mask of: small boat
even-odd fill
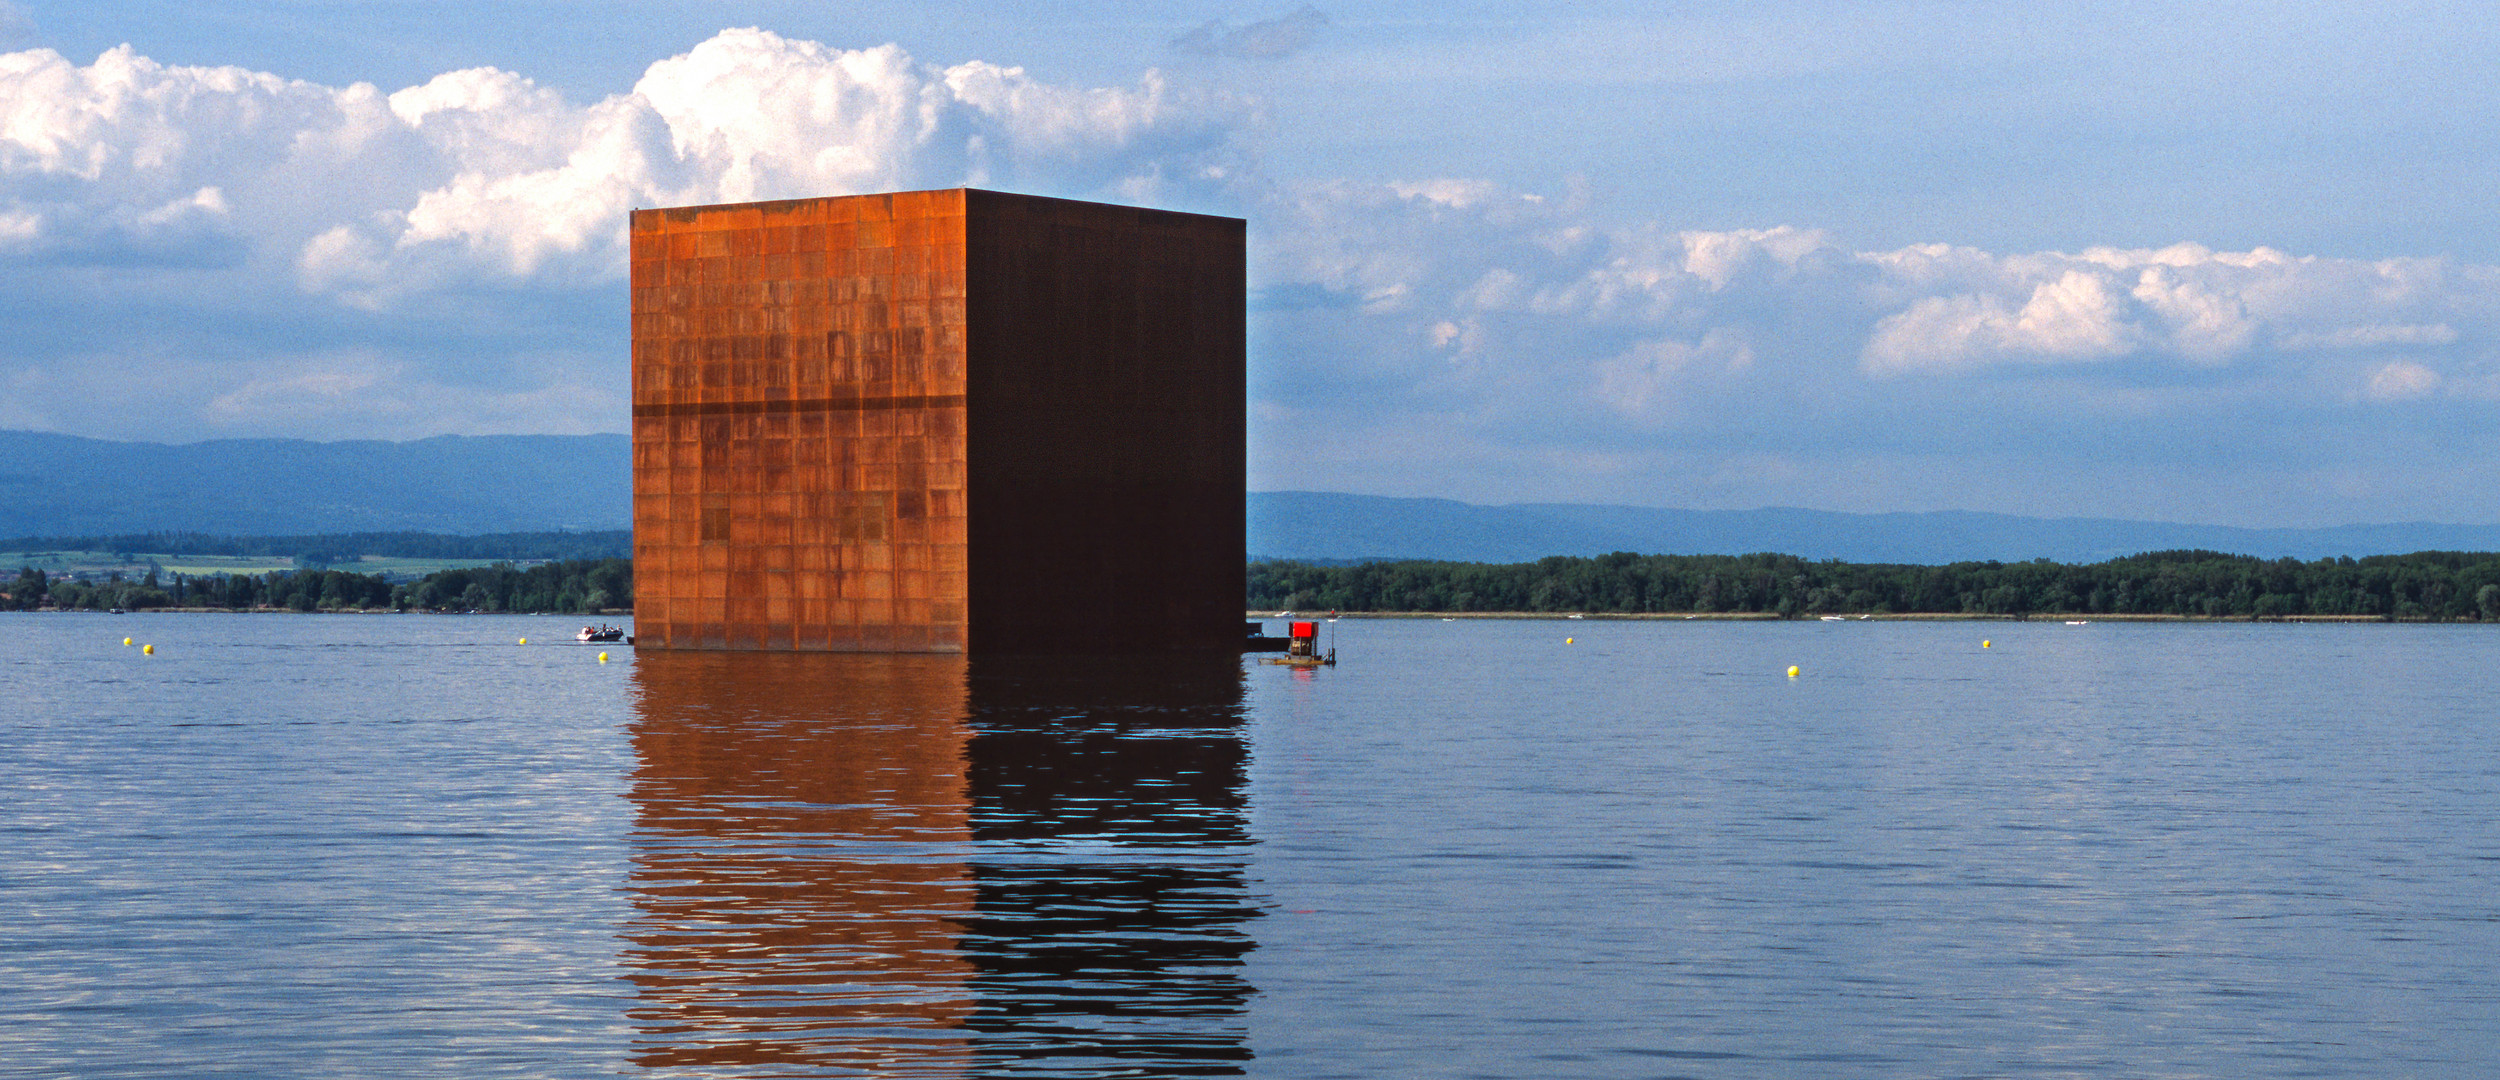
[[[1322,653],[1318,645],[1318,623],[1314,621],[1297,621],[1290,624],[1286,656],[1263,659],[1262,663],[1300,668],[1334,666],[1336,662],[1333,647]]]
[[[588,643],[620,642],[625,638],[624,628],[602,624],[596,627],[585,626],[576,635],[577,641]]]
[[[1820,621],[1835,622],[1847,621],[1846,617],[1835,615],[1820,616]]]

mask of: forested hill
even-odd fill
[[[298,565],[327,565],[360,556],[428,560],[509,560],[630,559],[633,534],[621,530],[559,531],[457,535],[411,532],[332,534],[296,536],[231,536],[178,532],[76,536],[0,537],[0,552],[68,551],[158,555],[194,555],[293,558]]]
[[[445,436],[408,442],[244,439],[178,445],[107,441],[52,434],[0,431],[0,536],[61,536],[176,532],[252,536],[419,531],[460,534],[627,528],[630,523],[630,453],[628,436]]]
[[[1935,565],[1966,561],[2025,561],[2044,558],[2067,563],[2093,563],[2156,550],[2210,550],[2268,558],[2311,559],[2431,551],[2500,550],[2500,526],[2417,523],[2353,525],[2315,529],[2256,528],[2111,519],[2043,518],[1961,511],[1863,514],[1776,507],[1752,510],[1694,510],[1591,504],[1478,505],[1443,499],[1399,498],[1320,492],[1260,492],[1249,495],[1249,551],[1253,557],[1315,561],[1418,559],[1517,564],[1550,556],[1594,556],[1614,552],[1733,555],[1768,552],[1849,562]]]

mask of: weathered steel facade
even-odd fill
[[[640,645],[666,648],[930,652],[1209,651],[1238,646],[1243,589],[1244,223],[1238,220],[960,189],[639,211],[631,220],[637,632]]]

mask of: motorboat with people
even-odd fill
[[[603,624],[596,626],[585,626],[576,635],[577,641],[585,643],[596,643],[619,642],[625,638],[624,628]]]

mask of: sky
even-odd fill
[[[994,4],[311,0],[0,0],[0,427],[157,442],[625,431],[627,411],[624,224],[630,208],[967,185],[1244,217],[1251,223],[1251,489],[1725,509],[1968,510],[2278,527],[2401,521],[2500,523],[2500,22],[2467,3],[1506,2]]]

